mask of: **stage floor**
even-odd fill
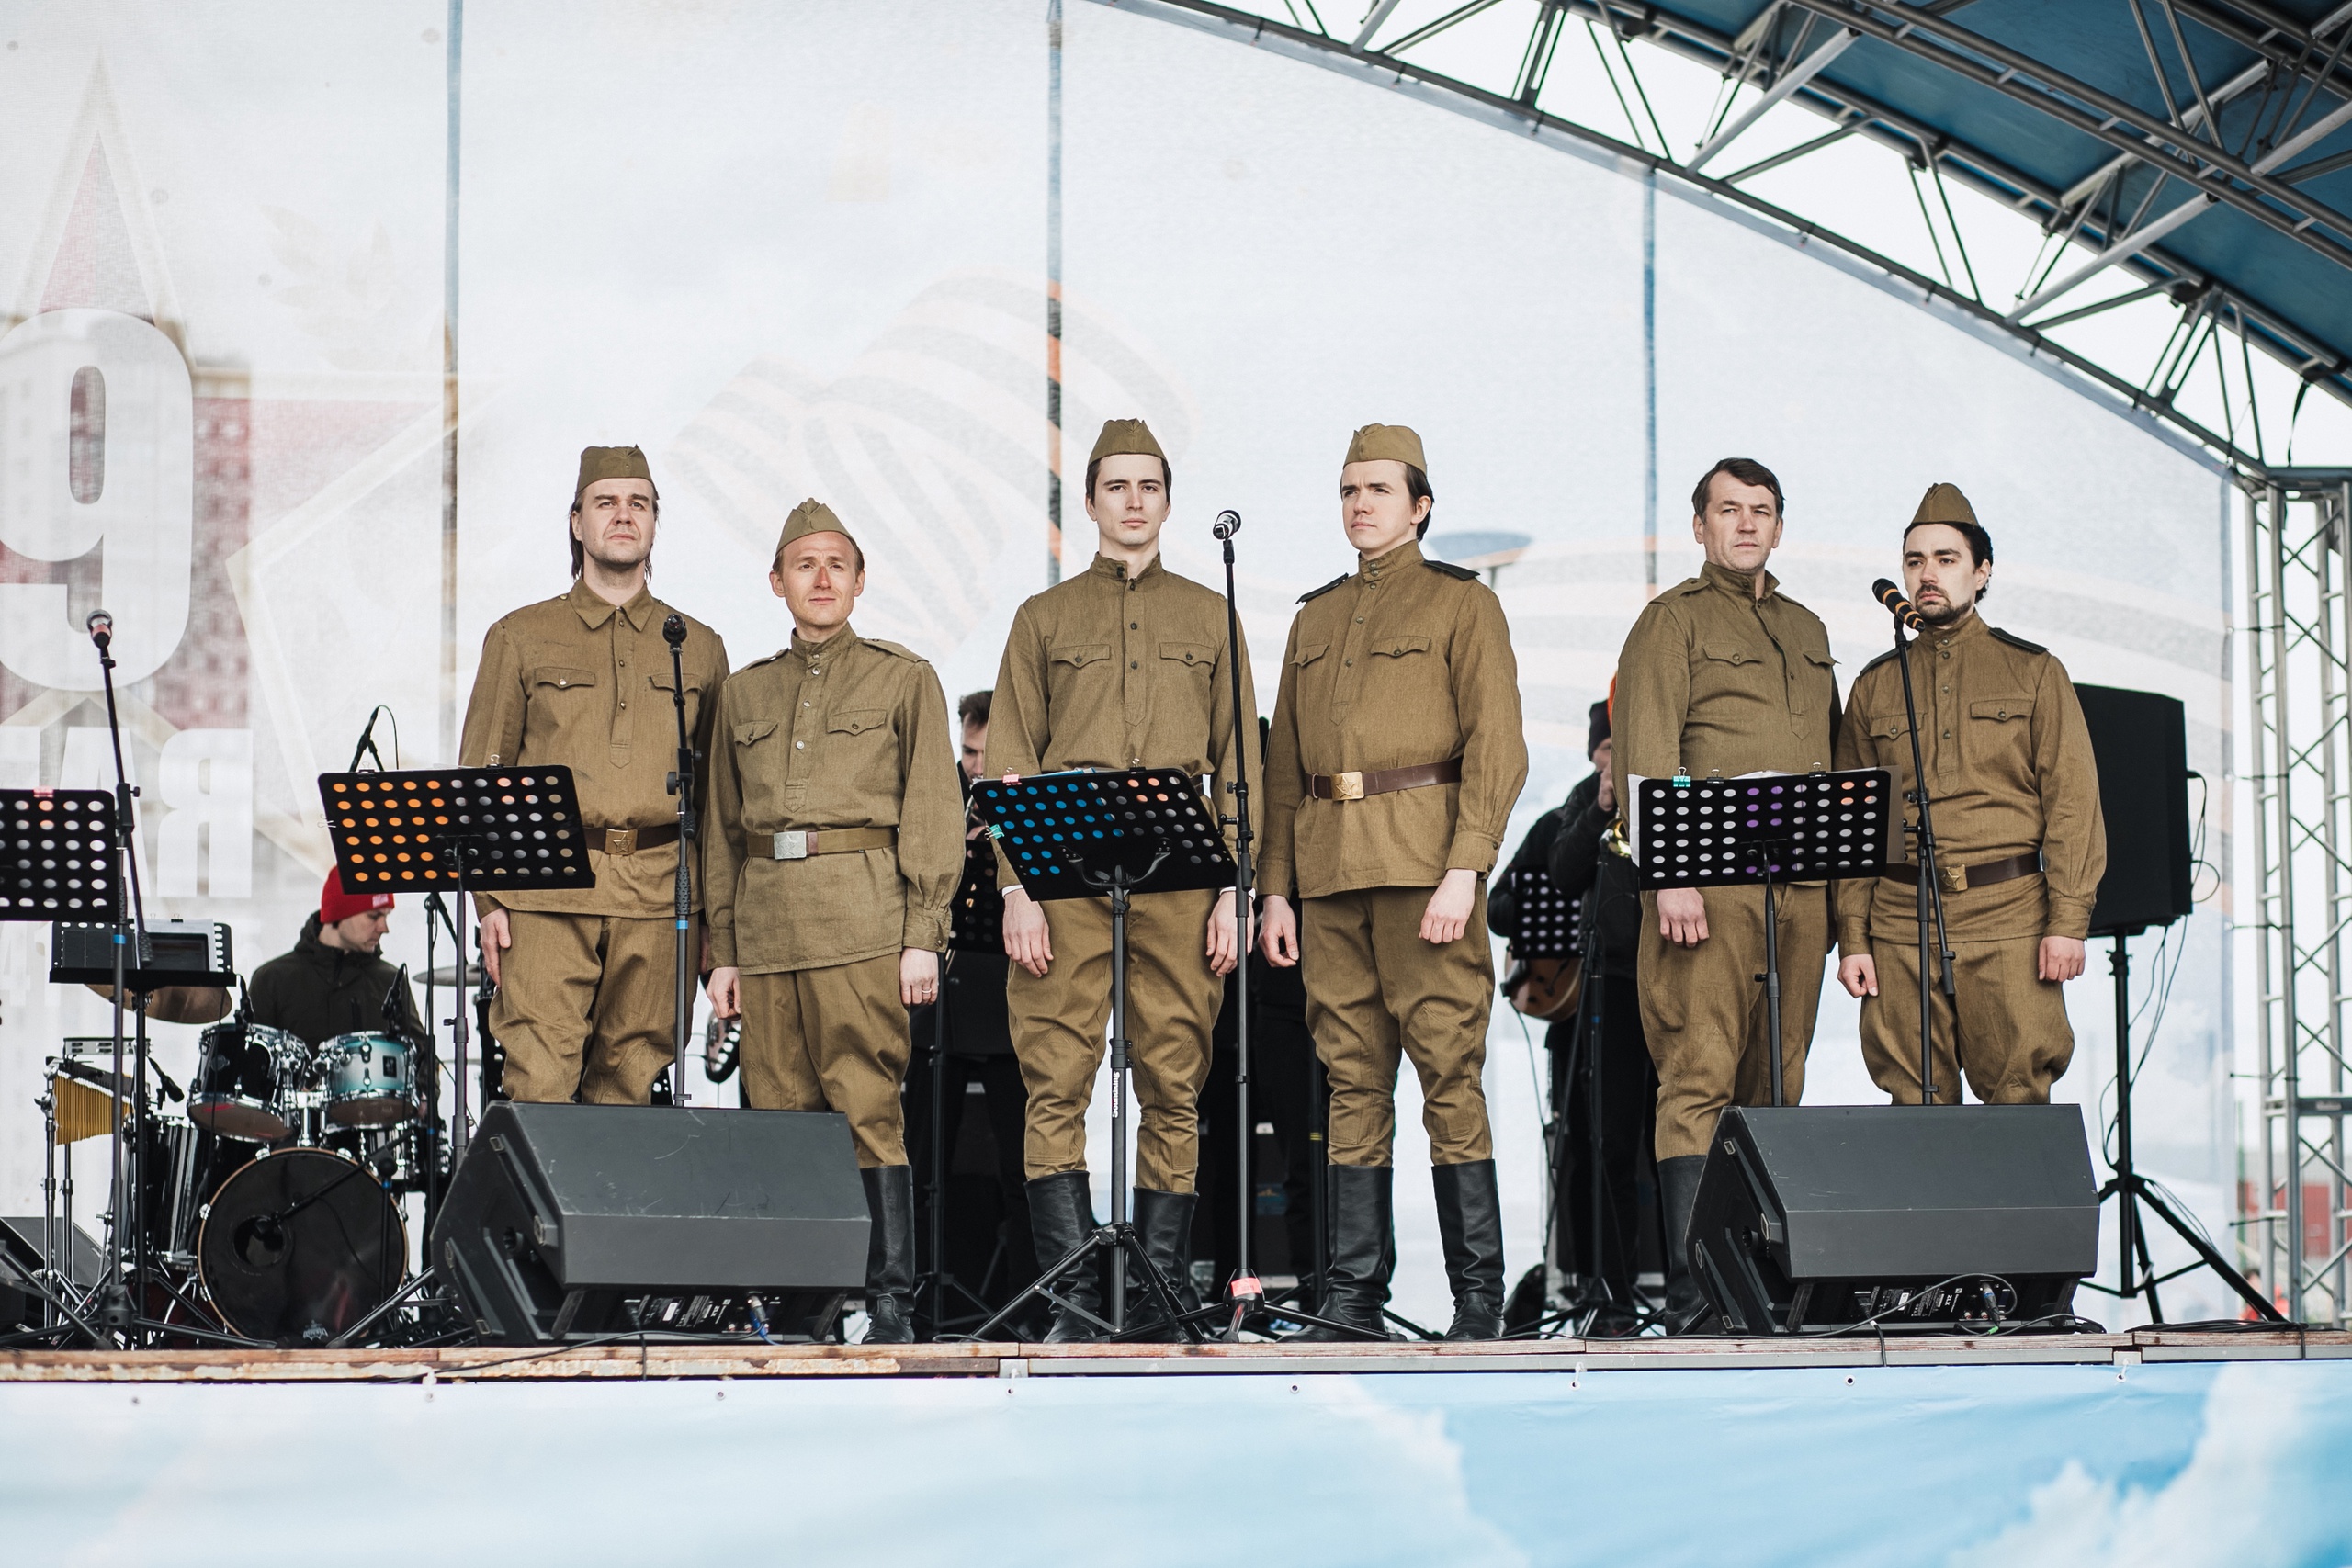
[[[1124,1377],[1414,1373],[1561,1373],[1861,1367],[2081,1366],[2352,1359],[2352,1332],[2218,1331],[2151,1326],[2120,1334],[1913,1337],[1698,1337],[1385,1345],[934,1344],[911,1346],[609,1344],[535,1350],[488,1347],[413,1350],[298,1350],[18,1351],[0,1353],[0,1382],[369,1383],[485,1380],[517,1382],[668,1379]]]

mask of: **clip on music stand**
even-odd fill
[[[1636,781],[1635,853],[1643,890],[1763,885],[1767,1001],[1771,1105],[1784,1105],[1781,988],[1774,887],[1791,882],[1876,876],[1892,856],[1894,790],[1891,772],[1882,768],[1798,774],[1759,773],[1727,779],[1650,778]]]
[[[117,865],[116,796],[107,790],[0,789],[0,921],[111,922],[113,931],[107,977],[121,998],[120,977],[136,969],[124,947],[129,938],[120,922],[120,881]],[[46,1279],[28,1282],[51,1308],[96,1346],[106,1341],[51,1288],[65,1280],[58,1268],[59,1246],[51,1223],[45,1220]],[[113,1209],[124,1215],[119,1104],[117,1100]],[[123,1081],[119,1035],[113,1063],[113,1082]],[[109,1255],[119,1258],[119,1247],[110,1247]]]
[[[455,889],[457,964],[463,976],[463,932],[469,892],[586,890],[595,886],[571,770],[564,765],[321,773],[318,784],[344,889],[352,894]],[[466,1079],[469,1025],[462,996],[453,1016],[453,1083],[452,1168],[464,1158],[469,1135]]]
[[[1170,1323],[1196,1343],[1200,1338],[1168,1282],[1151,1264],[1128,1217],[1126,1152],[1128,1043],[1125,929],[1130,897],[1136,894],[1217,889],[1230,886],[1236,871],[1197,780],[1183,768],[1079,771],[976,783],[972,802],[1029,895],[1039,901],[1109,896],[1113,932],[1111,1221],[1052,1265],[976,1332],[984,1340],[1034,1298],[1076,1313],[1114,1338],[1125,1334],[1127,1265]],[[1111,1259],[1108,1321],[1054,1293],[1053,1286],[1108,1254]]]

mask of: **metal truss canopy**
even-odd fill
[[[2352,401],[2352,0],[1464,0],[1428,20],[1397,22],[1398,0],[1375,0],[1355,28],[1329,29],[1313,0],[1272,0],[1246,10],[1207,0],[1104,0],[1416,90],[1471,113],[1576,139],[1848,252],[2065,364],[2201,442],[2259,483],[2262,448],[2186,413],[2175,402],[2192,365],[2226,333],[2290,367],[2304,385]],[[1857,135],[1906,159],[1942,276],[1931,276],[1744,188],[1758,175]],[[1998,201],[2041,226],[2046,260],[2010,299],[1985,294],[1943,189],[1947,178]],[[1717,71],[1728,85],[1711,127],[1685,158],[1672,155],[1627,42],[1643,41]],[[2178,318],[2153,372],[2105,365],[2046,334],[2093,314],[2156,297],[2169,300]],[[1507,3],[1529,26],[1510,80],[1464,81],[1419,63],[1416,50]],[[1591,34],[1632,141],[1545,108],[1543,89],[1569,24]],[[1808,108],[1830,122],[1822,136],[1738,166],[1738,141],[1781,103]],[[1939,234],[1929,202],[1939,199],[1947,224]]]

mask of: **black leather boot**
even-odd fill
[[[1455,1303],[1455,1317],[1444,1338],[1455,1341],[1492,1339],[1501,1337],[1505,1277],[1499,1200],[1495,1162],[1491,1159],[1432,1167],[1438,1222],[1448,1277]]]
[[[1026,1188],[1030,1221],[1039,1271],[1047,1270],[1092,1235],[1097,1226],[1091,1210],[1088,1173],[1082,1170],[1058,1173],[1028,1180]],[[1102,1307],[1095,1260],[1091,1258],[1053,1283],[1054,1293],[1100,1315]],[[1057,1306],[1046,1343],[1082,1342],[1099,1338],[1099,1331],[1084,1318]]]
[[[898,1165],[861,1169],[871,1223],[865,1288],[869,1323],[862,1342],[867,1344],[901,1344],[913,1342],[914,1205],[910,1166]]]
[[[1668,1335],[1702,1331],[1713,1320],[1713,1314],[1690,1267],[1688,1235],[1705,1159],[1702,1155],[1660,1159],[1657,1164],[1668,1252],[1667,1292],[1662,1322]]]
[[[1133,1223],[1148,1260],[1168,1283],[1182,1313],[1195,1310],[1202,1304],[1191,1282],[1190,1241],[1197,1194],[1177,1193],[1139,1187],[1134,1190]],[[1127,1286],[1128,1322],[1138,1330],[1137,1338],[1174,1341],[1185,1337],[1181,1330],[1169,1321],[1140,1280],[1130,1277]]]
[[[1383,1311],[1388,1299],[1389,1278],[1395,1262],[1392,1247],[1393,1167],[1329,1166],[1329,1197],[1334,1235],[1325,1290],[1316,1315],[1350,1325],[1379,1340],[1388,1337]],[[1359,1337],[1332,1329],[1312,1326],[1291,1337],[1307,1342],[1345,1342]]]

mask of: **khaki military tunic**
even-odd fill
[[[2078,699],[2063,664],[2046,650],[1991,627],[1973,613],[1955,628],[1915,638],[1907,652],[1944,880],[1945,929],[1955,953],[1955,1002],[1934,1001],[1932,1038],[1939,1100],[1957,1100],[1961,1068],[1982,1101],[2042,1103],[2070,1060],[2073,1043],[2061,985],[2038,978],[2038,948],[2043,936],[2085,937],[2107,858],[2095,758]],[[1839,946],[1847,956],[1872,956],[1880,992],[1861,1003],[1862,1050],[1873,1079],[1898,1102],[1919,1102],[1917,891],[1913,885],[1884,878],[1842,884],[1836,892]],[[1838,767],[1888,767],[1905,797],[1916,788],[1901,668],[1891,652],[1866,666],[1855,682],[1837,748]],[[1978,887],[1951,887],[1956,873],[2039,852],[2043,870]]]
[[[1237,776],[1227,615],[1223,596],[1167,570],[1158,558],[1131,577],[1123,563],[1098,555],[1090,570],[1025,601],[1014,617],[994,690],[986,767],[989,775],[1172,765],[1215,778],[1215,814],[1233,812],[1225,784]],[[1137,1104],[1136,1180],[1141,1187],[1189,1193],[1197,1163],[1197,1105],[1224,985],[1206,964],[1206,923],[1218,894],[1206,891],[1139,895],[1130,902],[1129,1018]],[[1104,1052],[1110,1005],[1110,929],[1107,899],[1046,901],[1053,959],[1042,979],[1012,964],[1007,987],[1008,1017],[1029,1096],[1023,1166],[1030,1179],[1086,1168],[1084,1115]],[[1238,649],[1244,713],[1257,711],[1245,637]],[[1016,878],[1000,860],[1000,886],[1010,889]],[[1263,807],[1252,787],[1253,821]]]
[[[487,634],[463,728],[459,763],[466,766],[561,764],[571,768],[589,836],[594,888],[484,894],[477,908],[508,910],[512,936],[490,1025],[506,1053],[504,1091],[517,1100],[641,1103],[673,1055],[676,843],[631,849],[605,831],[673,828],[678,804],[666,787],[677,750],[671,651],[661,632],[670,607],[643,591],[617,608],[577,581],[566,594],[520,609],[494,624]],[[682,654],[689,738],[699,752],[708,752],[717,694],[729,673],[724,644],[714,632],[689,617]]]
[[[1267,894],[1297,894],[1308,1021],[1331,1086],[1328,1156],[1336,1164],[1382,1166],[1392,1158],[1395,1085],[1401,1059],[1409,1056],[1420,1079],[1434,1164],[1485,1160],[1492,1152],[1482,1080],[1493,980],[1484,889],[1528,768],[1514,657],[1499,600],[1472,571],[1428,561],[1409,541],[1305,598],[1290,631],[1269,745],[1267,838],[1260,885]],[[1340,801],[1312,796],[1307,776],[1410,767],[1460,759],[1462,779]],[[1431,889],[1455,868],[1481,877],[1472,917],[1460,940],[1438,948],[1418,935]]]
[[[1640,615],[1621,652],[1616,676],[1613,761],[1618,799],[1631,801],[1634,778],[1736,776],[1756,772],[1806,773],[1830,768],[1840,708],[1826,631],[1817,615],[1783,595],[1770,573],[1759,601],[1745,576],[1708,562],[1698,576],[1663,592]],[[1727,1105],[1769,1103],[1770,1057],[1765,991],[1763,889],[1747,886],[1703,890],[1709,937],[1694,949],[1677,948],[1659,933],[1656,893],[1645,892],[1638,964],[1644,1028],[1660,1078],[1655,1149],[1661,1159],[1705,1154],[1719,1113]],[[1775,887],[1777,939],[1782,986],[1781,1062],[1786,1100],[1798,1101],[1830,936],[1829,894],[1824,884]]]
[[[788,649],[732,674],[719,695],[704,842],[711,962],[742,970],[742,1068],[748,1101],[757,1109],[837,1111],[849,1118],[862,1167],[906,1164],[899,1093],[910,1050],[898,974],[903,950],[945,950],[951,901],[963,867],[963,807],[944,693],[933,668],[899,645],[860,638],[847,626],[819,645],[795,635]],[[847,833],[857,847],[828,851],[827,836]]]

